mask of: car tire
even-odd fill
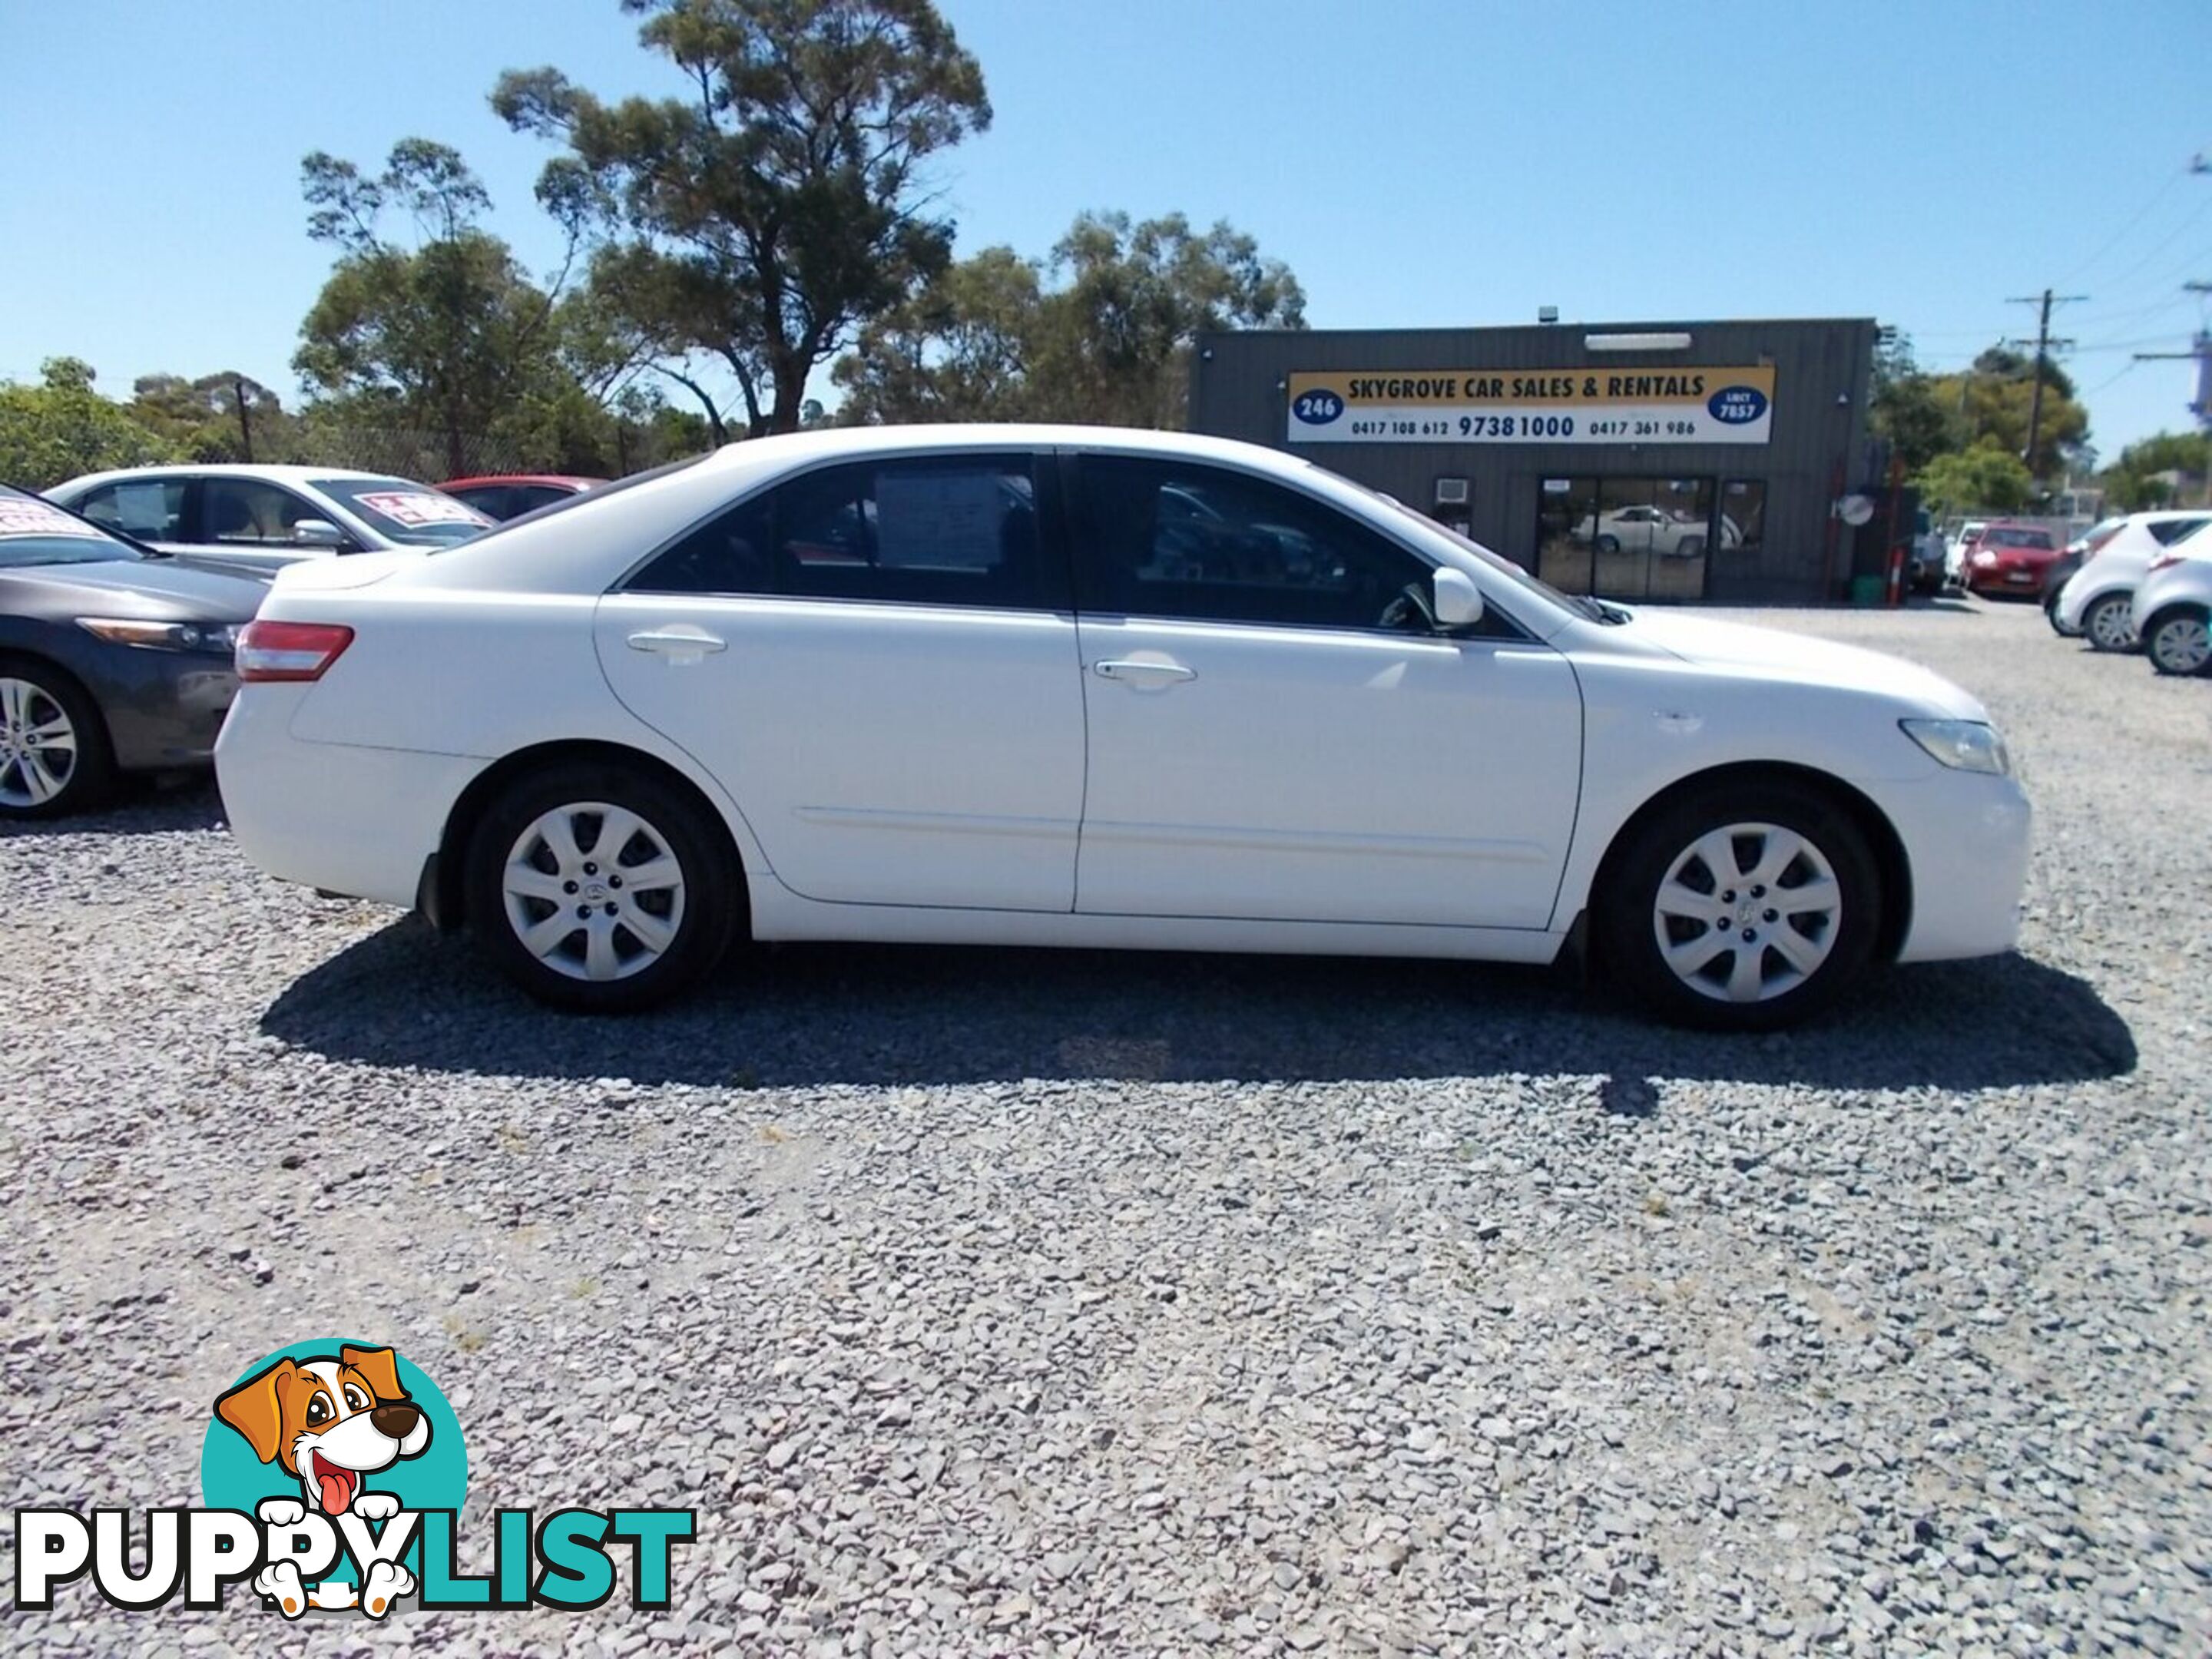
[[[2126,592],[2113,592],[2099,597],[2083,611],[2081,632],[2094,650],[2102,653],[2114,653],[2132,650],[2136,643],[2132,623],[2132,594]]]
[[[1702,536],[1686,537],[1677,544],[1674,550],[1674,556],[1686,560],[1702,556],[1705,550],[1705,540]]]
[[[1832,797],[1801,783],[1777,780],[1697,787],[1634,823],[1607,859],[1595,896],[1590,929],[1604,969],[1638,1003],[1669,1023],[1711,1030],[1762,1032],[1799,1023],[1827,1007],[1863,973],[1875,950],[1884,901],[1879,866],[1865,834]],[[1803,903],[1793,911],[1786,896],[1802,890]]]
[[[1620,553],[1620,543],[1617,538],[1609,534],[1601,534],[1595,538],[1595,550],[1598,554],[1609,556]]]
[[[560,1009],[592,1013],[625,1013],[666,1002],[711,973],[726,952],[741,904],[742,876],[721,826],[686,793],[640,770],[604,763],[567,763],[524,776],[501,793],[477,824],[466,854],[465,903],[471,931],[499,969],[532,998]],[[609,835],[622,835],[622,845],[607,847]]]
[[[2184,677],[2202,675],[2212,671],[2212,614],[2197,606],[2177,606],[2166,610],[2152,618],[2142,635],[2143,647],[2154,669],[2160,674]]]
[[[106,723],[95,702],[71,676],[40,659],[0,653],[0,818],[39,819],[90,809],[112,795],[117,770]]]

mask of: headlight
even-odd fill
[[[1994,552],[1984,550],[1976,552],[1972,556],[1972,562],[1978,568],[1988,568],[1995,565],[1997,562],[1997,556]]]
[[[150,648],[228,653],[234,650],[237,626],[231,624],[151,622],[147,620],[79,617],[78,625],[96,636],[112,643]]]
[[[1948,768],[2002,776],[2009,774],[2009,757],[2001,738],[1991,726],[1980,722],[1951,720],[1906,720],[1899,722],[1902,730],[1932,757]]]

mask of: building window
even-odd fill
[[[1746,554],[1754,559],[1763,550],[1766,485],[1763,480],[1728,480],[1723,489],[1718,521],[1719,549],[1724,556]]]
[[[1714,481],[1710,478],[1580,477],[1543,478],[1540,483],[1537,538],[1540,577],[1565,591],[1625,599],[1696,599],[1704,597],[1708,557],[1715,538]]]

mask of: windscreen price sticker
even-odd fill
[[[42,501],[14,497],[0,497],[0,538],[46,537],[60,536],[100,539],[103,532],[90,525]]]
[[[1287,436],[1291,443],[1395,442],[1595,444],[1626,443],[1763,444],[1769,441],[1774,386],[1773,368],[1673,365],[1550,371],[1467,370],[1301,373],[1290,376]]]
[[[490,522],[474,509],[455,499],[426,491],[410,492],[368,492],[355,497],[359,505],[396,523],[410,527],[444,522],[480,525]]]

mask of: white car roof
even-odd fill
[[[158,477],[238,477],[299,485],[309,484],[320,480],[376,480],[394,478],[394,474],[347,468],[288,465],[179,463],[112,470],[79,477],[55,488],[61,489],[76,489],[93,487],[114,481]]]

